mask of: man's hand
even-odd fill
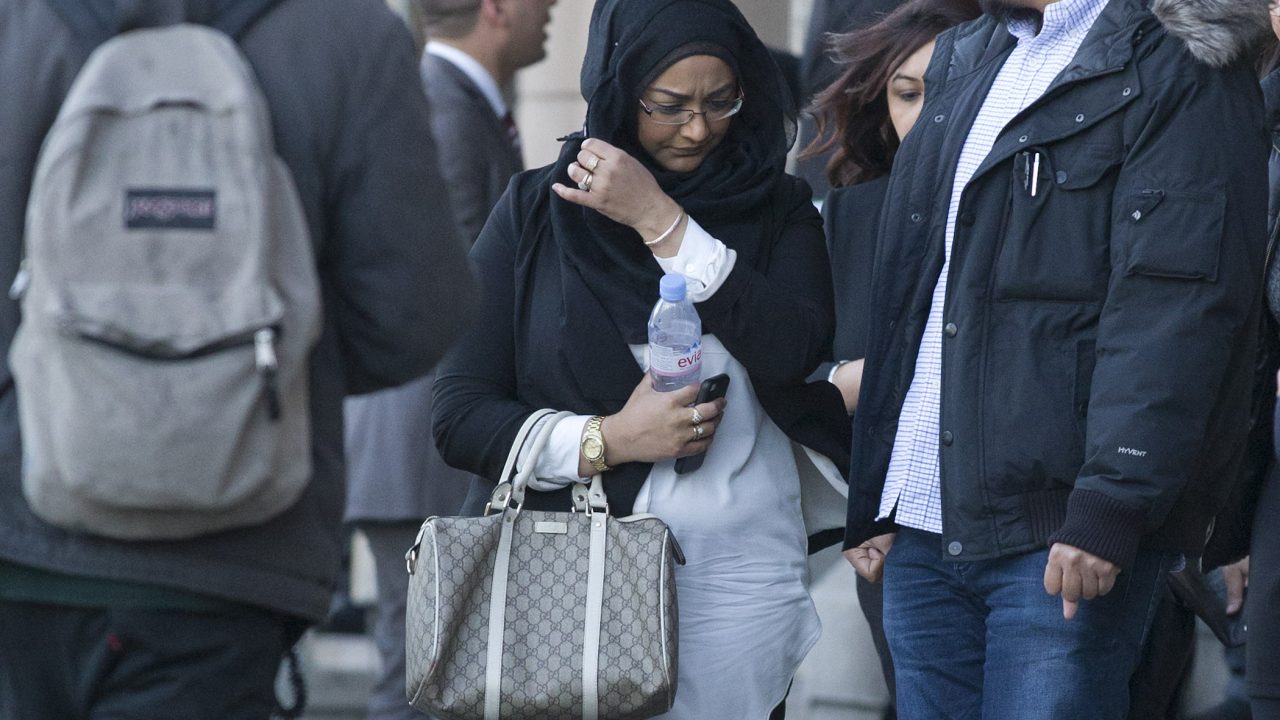
[[[1227,598],[1226,611],[1228,615],[1235,615],[1241,610],[1248,585],[1249,573],[1249,557],[1243,559],[1230,565],[1224,566],[1222,570],[1227,592]]]
[[[1113,587],[1120,570],[1112,563],[1075,547],[1061,543],[1055,543],[1050,550],[1044,576],[1044,588],[1048,594],[1062,597],[1064,618],[1070,620],[1075,617],[1080,599],[1090,600],[1108,593]]]
[[[890,533],[871,538],[858,546],[844,551],[843,555],[861,577],[870,582],[875,583],[881,580],[883,573],[884,561],[892,546],[897,533]]]

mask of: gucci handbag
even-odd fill
[[[433,517],[426,520],[406,557],[410,579],[407,603],[407,696],[414,707],[444,720],[598,719],[625,720],[651,717],[669,710],[677,690],[677,611],[674,568],[685,561],[667,524],[654,515],[611,516],[600,476],[572,488],[574,507],[558,513],[522,509],[527,484],[556,423],[571,412],[540,411],[529,418],[518,433],[484,517]],[[515,465],[526,442],[530,446],[517,473]]]

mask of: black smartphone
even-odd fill
[[[731,378],[726,374],[719,374],[702,381],[696,400],[695,405],[702,404],[725,397]],[[688,456],[677,459],[675,465],[675,473],[680,474],[695,471],[703,464],[705,453],[700,453],[695,455]]]

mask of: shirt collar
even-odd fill
[[[1038,24],[1034,19],[1026,18],[1013,19],[1008,22],[1008,30],[1020,43],[1033,40],[1056,40],[1087,33],[1106,6],[1109,0],[1057,0],[1046,7],[1042,21]]]
[[[424,57],[431,55],[448,61],[460,70],[477,86],[497,117],[504,118],[508,113],[508,109],[497,84],[493,77],[479,62],[462,50],[438,41],[428,41],[425,46]]]

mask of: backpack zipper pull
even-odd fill
[[[265,396],[269,418],[274,421],[279,420],[281,413],[281,409],[278,386],[278,359],[274,348],[275,332],[273,328],[264,328],[256,332],[254,338],[256,367],[263,377]]]
[[[30,281],[29,261],[25,258],[21,261],[19,269],[13,281],[8,294],[11,300],[21,300],[29,287]]]

